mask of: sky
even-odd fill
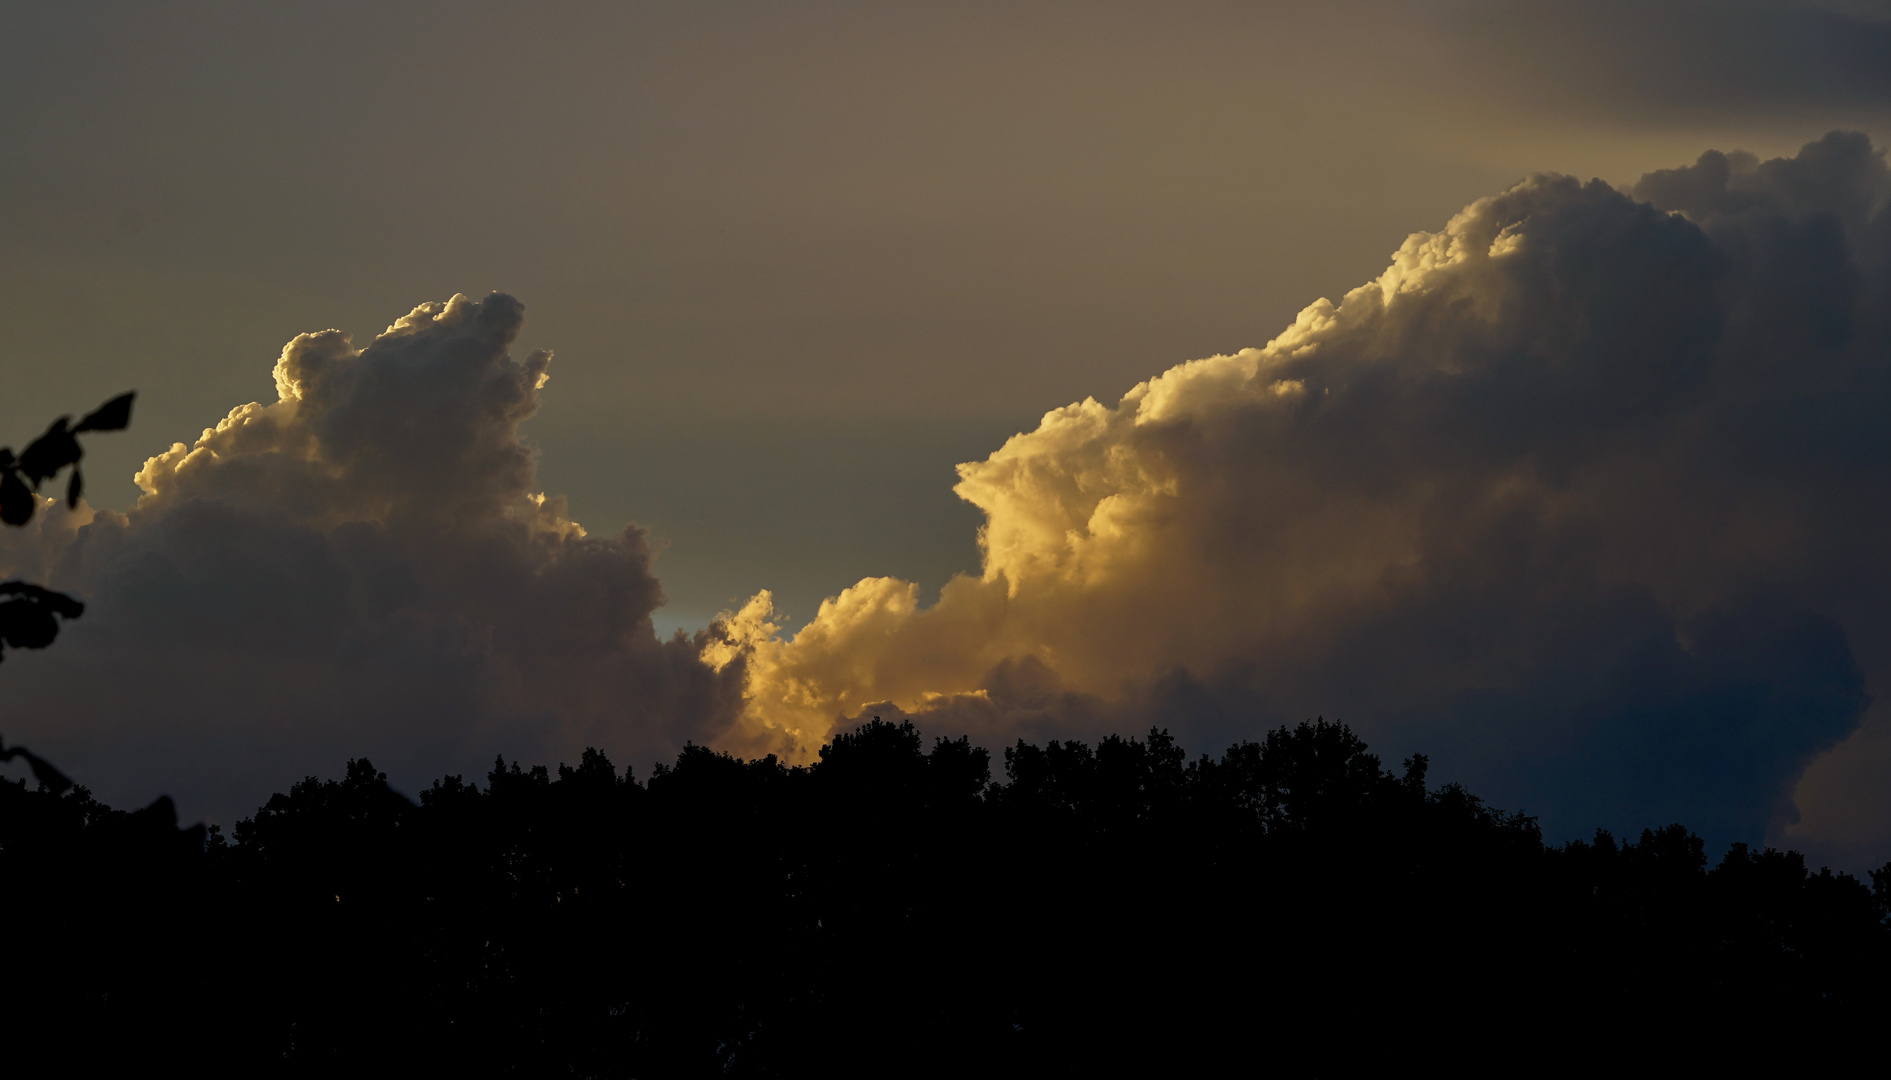
[[[46,654],[7,653],[8,735],[44,750],[114,803],[173,792],[186,813],[229,822],[293,780],[366,752],[408,786],[506,754],[548,761],[593,741],[643,768],[685,741],[801,757],[869,705],[993,743],[1170,725],[1201,751],[1310,714],[1342,715],[1388,756],[1433,753],[1436,771],[1570,834],[1687,819],[1713,838],[1786,842],[1847,866],[1890,854],[1891,724],[1878,706],[1891,665],[1869,532],[1888,458],[1868,419],[1886,339],[1882,149],[1891,141],[1891,6],[1868,3],[1251,4],[86,4],[0,6],[0,311],[9,330],[0,429],[17,447],[53,417],[137,389],[132,429],[87,441],[88,512],[6,539],[10,572],[69,587],[94,605]]]

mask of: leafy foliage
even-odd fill
[[[66,493],[68,508],[76,507],[84,488],[78,463],[84,453],[75,436],[86,432],[120,430],[128,425],[135,393],[126,393],[106,402],[73,426],[69,416],[59,418],[16,458],[10,447],[0,447],[0,522],[19,528],[29,524],[37,507],[34,495],[41,483],[68,466],[72,469]],[[60,619],[77,619],[85,608],[76,598],[23,582],[0,582],[0,643],[13,648],[45,648],[57,637]]]
[[[84,605],[73,597],[24,582],[13,581],[0,583],[0,642],[12,648],[45,648],[56,638],[60,626],[55,616],[68,620],[76,619],[83,613]]]
[[[0,448],[0,521],[16,527],[28,524],[36,506],[27,487],[37,493],[41,482],[54,476],[62,469],[71,466],[66,499],[69,507],[75,507],[83,493],[83,479],[77,464],[84,453],[75,436],[86,432],[121,430],[128,426],[135,393],[126,393],[110,400],[72,426],[70,416],[59,418],[16,458],[10,448]]]
[[[68,465],[74,467],[68,490],[68,506],[75,508],[83,487],[77,464],[83,452],[74,436],[89,431],[120,430],[128,426],[134,393],[125,393],[105,403],[72,427],[69,416],[58,419],[16,459],[10,448],[0,448],[0,521],[17,528],[29,523],[37,506],[26,484],[36,491],[40,483]],[[0,582],[0,645],[15,648],[46,648],[57,636],[60,619],[73,620],[83,615],[84,605],[73,597],[22,581]],[[73,787],[71,780],[43,758],[19,746],[8,748],[0,741],[0,761],[25,760],[40,790],[57,797]]]

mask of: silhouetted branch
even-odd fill
[[[47,761],[20,746],[4,747],[4,740],[0,738],[0,761],[11,761],[17,757],[25,760],[40,787],[55,795],[62,794],[73,786],[73,782]]]
[[[19,528],[29,523],[37,507],[33,492],[68,465],[72,467],[66,498],[68,509],[75,508],[83,492],[83,483],[78,464],[84,453],[75,436],[85,432],[123,430],[129,423],[135,391],[113,397],[73,426],[69,416],[59,418],[16,458],[10,447],[0,447],[0,521]],[[0,643],[11,648],[45,648],[56,639],[61,621],[82,616],[85,605],[76,598],[23,581],[0,582]],[[0,762],[24,757],[40,787],[56,796],[73,787],[72,781],[42,758],[18,746],[7,748],[0,742]]]

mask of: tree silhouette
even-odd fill
[[[1835,1061],[1871,1038],[1887,1004],[1889,866],[1868,886],[1785,853],[1736,845],[1712,866],[1699,839],[1680,826],[1546,846],[1531,818],[1494,809],[1458,786],[1429,787],[1422,756],[1390,771],[1345,724],[1316,720],[1192,760],[1168,733],[1010,746],[997,779],[984,749],[876,720],[839,735],[806,767],[688,747],[641,782],[594,749],[555,769],[499,760],[484,778],[444,777],[408,800],[367,760],[349,761],[340,779],[305,778],[223,836],[175,830],[161,807],[120,815],[83,793],[0,788],[0,905],[17,934],[5,1017],[67,1057],[24,1057],[33,1064],[123,1071],[176,1062],[200,1074],[439,1073],[648,1077],[752,1075],[921,1076],[1256,1072],[1317,1076],[1420,1066],[1550,1073],[1666,1063],[1746,1067],[1814,1045]]]
[[[151,924],[157,909],[181,910],[200,898],[208,883],[203,876],[204,826],[179,830],[174,805],[167,796],[132,814],[109,809],[38,754],[0,742],[0,761],[24,760],[36,780],[30,792],[24,780],[0,782],[0,921],[8,928],[19,976],[1,983],[0,1014],[5,1017],[10,1056],[22,1064],[71,1068],[90,1031],[110,1029],[126,1045],[162,1046],[180,1030],[161,1003],[152,1008],[151,996],[190,991],[190,980],[206,970],[190,959],[189,939]],[[135,394],[126,393],[108,401],[75,424],[62,416],[18,455],[0,447],[0,523],[24,528],[40,508],[36,495],[43,483],[70,467],[64,501],[74,509],[83,493],[81,434],[126,428]],[[0,582],[0,659],[6,648],[45,648],[56,639],[62,622],[81,617],[85,606],[73,597],[28,582]]]

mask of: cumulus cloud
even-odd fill
[[[1055,410],[983,461],[960,465],[957,492],[984,512],[982,572],[956,578],[924,609],[912,582],[867,578],[829,601],[793,639],[783,638],[764,592],[728,620],[736,645],[716,645],[708,660],[748,657],[748,706],[724,745],[805,754],[862,712],[914,715],[929,729],[999,740],[1165,724],[1200,749],[1319,713],[1344,716],[1390,752],[1430,751],[1444,770],[1502,802],[1541,813],[1552,832],[1683,819],[1718,840],[1779,835],[1798,819],[1792,794],[1808,763],[1854,735],[1891,670],[1891,589],[1878,548],[1891,469],[1891,226],[1885,158],[1862,136],[1835,133],[1786,160],[1709,153],[1691,167],[1648,175],[1632,192],[1547,174],[1470,205],[1438,232],[1410,236],[1381,275],[1334,302],[1318,300],[1266,346],[1177,365],[1107,405],[1090,399]]]
[[[241,405],[194,441],[152,457],[135,477],[144,494],[129,513],[47,510],[26,533],[7,532],[0,569],[84,596],[89,610],[46,652],[9,657],[7,738],[31,744],[113,801],[138,801],[169,789],[192,810],[226,818],[248,812],[286,782],[363,754],[410,784],[448,769],[482,769],[496,750],[538,761],[573,758],[588,743],[630,760],[666,756],[685,740],[716,738],[740,709],[741,663],[714,672],[698,659],[709,638],[658,640],[650,615],[664,601],[641,530],[595,538],[569,518],[563,499],[534,492],[535,459],[517,428],[536,411],[551,355],[510,356],[524,313],[514,298],[499,295],[421,305],[359,351],[337,330],[298,336],[275,365],[276,402]]]
[[[1419,750],[1493,800],[1541,814],[1553,835],[1682,819],[1719,840],[1765,836],[1855,853],[1891,846],[1891,736],[1872,705],[1891,673],[1891,576],[1879,551],[1891,463],[1891,173],[1863,136],[1832,134],[1788,160],[1714,153],[1626,190],[1537,175],[1405,241],[1382,274],[1334,302],[1318,300],[1264,347],[1179,364],[1107,403],[1071,403],[961,472],[957,492],[984,513],[983,564],[922,608],[913,582],[869,577],[833,598],[792,638],[783,635],[766,592],[695,638],[657,638],[649,616],[663,601],[642,532],[593,538],[534,486],[535,459],[517,429],[536,410],[549,356],[511,357],[523,310],[508,296],[423,305],[360,351],[336,331],[296,337],[276,364],[277,401],[251,404],[146,462],[130,512],[51,509],[0,538],[0,571],[81,594],[89,608],[52,649],[8,656],[6,730],[119,803],[173,791],[195,812],[234,817],[302,774],[366,753],[404,783],[483,766],[495,750],[532,760],[570,759],[587,743],[630,761],[666,756],[685,740],[803,758],[860,715],[916,716],[929,731],[1001,742],[1166,726],[1202,750],[1316,714],[1344,717],[1391,757]]]

